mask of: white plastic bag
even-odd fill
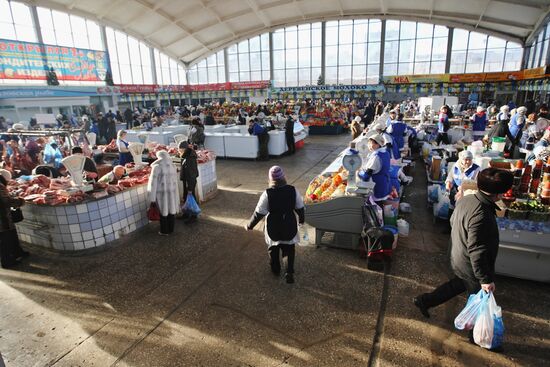
[[[484,299],[487,295],[482,289],[476,294],[471,294],[468,299],[467,303],[463,310],[458,314],[454,321],[455,327],[460,330],[469,330],[473,329],[481,307]]]
[[[309,244],[309,239],[308,230],[305,224],[300,224],[298,225],[299,243],[297,243],[301,246],[308,246]]]
[[[503,324],[501,307],[497,306],[493,293],[489,292],[487,296],[483,300],[473,331],[474,342],[481,347],[488,349],[492,349],[500,347],[502,344],[504,333],[504,324]]]

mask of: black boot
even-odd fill
[[[423,299],[421,294],[420,296],[414,297],[413,300],[414,305],[419,308],[420,311],[424,317],[429,318],[430,318],[430,315],[428,311],[428,307],[424,304]]]

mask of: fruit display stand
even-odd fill
[[[305,210],[305,222],[309,225],[315,228],[315,232],[314,243],[318,246],[322,244],[322,238],[325,232],[331,232],[335,234],[335,242],[329,246],[340,248],[351,249],[357,249],[359,242],[361,232],[363,227],[362,210],[365,200],[364,195],[347,195],[335,196],[331,195],[326,201],[313,202],[306,199]],[[342,159],[347,148],[320,174],[327,179],[333,179],[338,172],[342,170]],[[338,187],[342,190],[342,182]],[[309,185],[311,186],[315,180]]]

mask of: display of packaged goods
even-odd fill
[[[347,172],[342,166],[339,171],[331,174],[320,175],[311,181],[306,191],[306,194],[304,199],[305,203],[315,203],[329,200],[329,199],[345,195],[347,184]]]

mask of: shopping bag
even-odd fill
[[[487,293],[481,290],[476,294],[471,294],[469,297],[465,307],[457,316],[454,321],[455,327],[460,330],[469,330],[473,329],[481,307],[485,298],[487,298]]]
[[[501,307],[497,306],[493,293],[489,292],[486,297],[484,297],[473,331],[474,342],[481,347],[488,349],[493,349],[501,347],[502,345],[504,334],[504,324],[503,324]]]
[[[200,214],[201,210],[196,201],[194,197],[191,193],[189,193],[183,206],[182,207],[182,212],[197,216],[198,215]]]
[[[150,221],[160,221],[160,212],[158,207],[156,203],[151,203],[149,208],[147,211],[147,216]]]

